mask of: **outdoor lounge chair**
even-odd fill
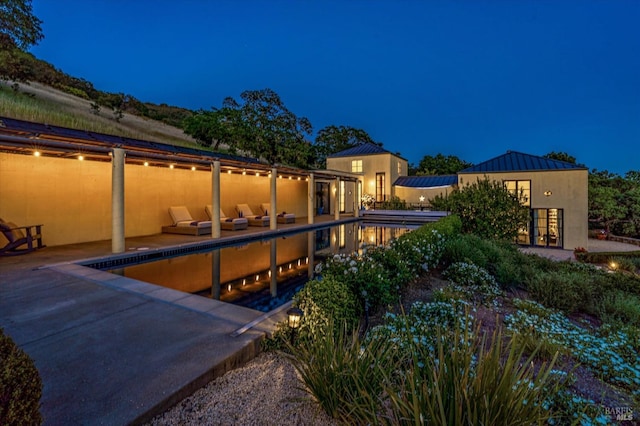
[[[283,212],[277,214],[277,222],[285,224],[290,223],[295,223],[295,214],[291,213],[287,213],[283,211]],[[261,209],[266,213],[271,211],[270,204],[271,203],[264,203],[262,204],[261,205]]]
[[[8,242],[0,248],[0,256],[8,256],[24,254],[31,252],[37,249],[45,247],[42,243],[41,225],[35,225],[19,227],[13,223],[4,221],[0,218],[0,232]],[[2,244],[2,240],[0,237],[0,244]],[[34,246],[34,239],[36,244]]]
[[[267,215],[256,215],[247,204],[237,204],[236,208],[239,217],[243,217],[247,219],[250,226],[255,226],[264,227],[270,225],[270,217]]]
[[[222,209],[220,209],[220,223],[221,229],[228,230],[240,230],[247,229],[248,225],[248,220],[245,218],[232,218],[226,216]],[[213,219],[212,205],[205,205],[205,211],[210,219]]]
[[[211,226],[211,221],[195,221],[190,214],[188,210],[185,206],[173,206],[168,209],[174,225],[162,227],[162,232],[189,235],[202,235],[211,234],[212,231]]]

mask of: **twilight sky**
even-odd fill
[[[387,149],[400,154],[416,165],[424,155],[454,155],[475,164],[512,150],[538,155],[554,151],[566,151],[588,167],[622,174],[640,167],[640,0],[483,0],[417,1],[389,0],[229,1],[181,0],[33,0],[34,14],[43,20],[44,40],[30,51],[68,74],[90,80],[98,90],[128,93],[143,101],[175,105],[193,109],[219,107],[226,95],[238,99],[243,90],[275,89],[290,110],[311,120],[315,131],[332,124],[362,128]]]

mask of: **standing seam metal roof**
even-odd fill
[[[380,146],[372,143],[368,142],[330,155],[329,154],[328,158],[355,156],[370,155],[386,153],[396,155],[387,150]]]
[[[537,171],[564,170],[584,170],[586,167],[562,161],[513,151],[507,151],[507,153],[470,167],[459,172],[459,174],[466,173],[491,172]]]
[[[437,175],[433,176],[401,176],[394,182],[394,186],[398,186],[414,188],[431,188],[455,185],[458,181],[457,175]]]

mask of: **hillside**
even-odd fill
[[[11,83],[0,83],[0,107],[1,115],[13,118],[56,125],[102,133],[114,134],[132,138],[174,144],[184,146],[196,146],[195,140],[186,134],[180,129],[152,119],[139,116],[125,112],[122,118],[117,122],[112,111],[103,106],[97,115],[92,112],[91,101],[56,89],[40,83],[21,84],[18,94],[10,88]]]

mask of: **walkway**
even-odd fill
[[[161,413],[214,378],[251,360],[260,351],[260,342],[284,316],[283,311],[236,337],[231,337],[233,332],[262,316],[259,312],[86,268],[72,263],[81,259],[109,256],[112,243],[105,241],[48,248],[26,255],[0,259],[0,325],[34,360],[44,383],[41,411],[46,425],[117,425],[142,423]],[[152,249],[207,241],[211,238],[163,234],[153,236],[127,239],[127,250]],[[223,231],[221,244],[242,238],[264,237],[278,233],[309,229],[305,218],[292,225],[279,225],[279,231],[265,231],[260,228],[251,228],[246,231]],[[318,217],[316,226],[332,222],[333,216]],[[352,217],[343,217],[340,222],[354,221]]]

